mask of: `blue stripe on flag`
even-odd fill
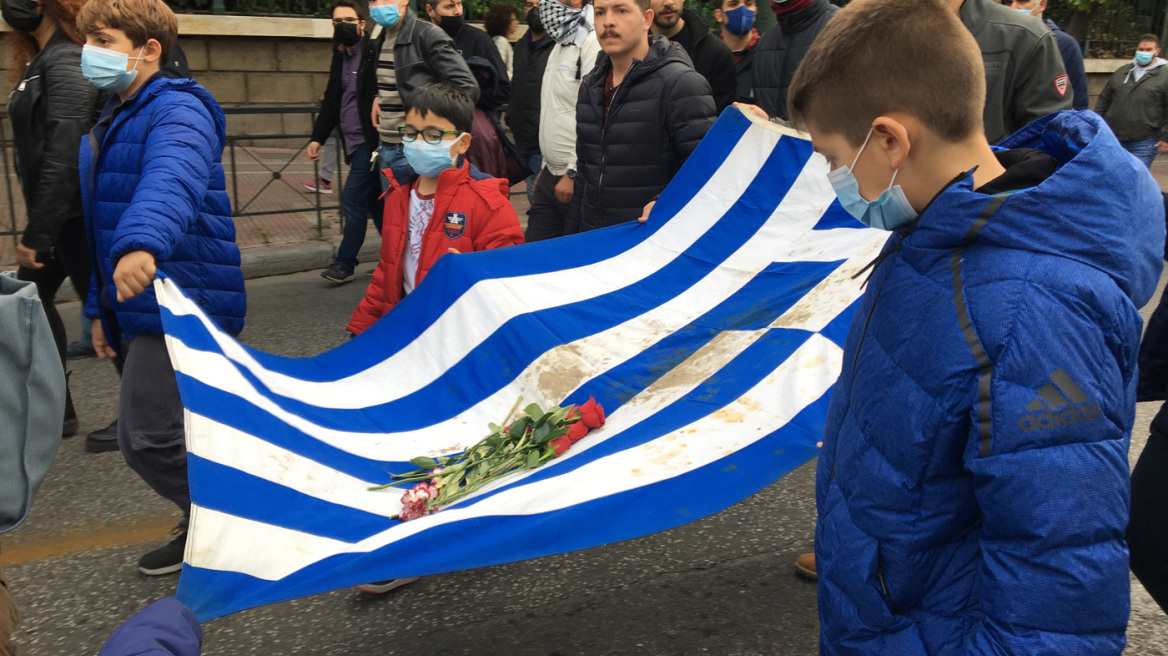
[[[398,520],[329,502],[200,457],[193,453],[188,453],[188,467],[192,481],[203,481],[211,484],[192,483],[192,495],[198,506],[281,527],[345,542],[354,543],[399,524]],[[394,506],[395,492],[386,491],[386,508]]]

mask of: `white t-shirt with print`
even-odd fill
[[[403,261],[404,289],[406,294],[412,292],[416,285],[416,275],[420,260],[420,254],[424,234],[433,214],[435,202],[433,195],[427,196],[420,196],[415,189],[411,189],[409,207],[408,244]]]

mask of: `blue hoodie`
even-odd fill
[[[822,654],[895,654],[899,656],[954,654],[1121,654],[1130,607],[1126,530],[1129,503],[1128,446],[1135,410],[1136,361],[1142,322],[1137,310],[1151,298],[1159,278],[1165,233],[1163,201],[1148,170],[1122,149],[1101,118],[1092,113],[1064,111],[1036,121],[1003,143],[1006,148],[1038,148],[1057,160],[1056,172],[1036,186],[996,197],[976,192],[968,175],[951,184],[934,199],[914,226],[892,236],[862,298],[845,345],[844,368],[831,399],[822,454],[818,463],[816,552]]]
[[[202,87],[191,79],[168,79],[156,75],[123,104],[113,97],[93,131],[82,141],[79,161],[84,212],[94,273],[85,311],[86,317],[101,318],[110,344],[115,348],[138,335],[163,333],[153,287],[128,302],[118,303],[112,277],[119,257],[141,249],[154,254],[158,270],[171,277],[224,329],[234,335],[241,331],[247,303],[221,157],[225,142],[225,117],[216,100]]]

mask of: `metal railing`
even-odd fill
[[[306,161],[303,154],[311,138],[311,127],[319,107],[314,105],[266,106],[226,107],[229,134],[223,158],[232,210],[241,246],[254,246],[269,243],[268,233],[284,233],[284,241],[301,241],[323,238],[332,228],[325,220],[325,213],[335,211],[343,215],[340,199],[343,188],[342,154],[338,148],[336,173],[333,180],[334,203],[318,191],[309,195],[294,176],[298,175],[315,180],[320,178],[320,165]],[[22,191],[16,177],[11,125],[6,112],[0,111],[0,173],[5,178],[0,190],[4,197],[0,202],[0,266],[15,265],[15,251],[23,230],[24,207]],[[280,129],[258,130],[270,134],[248,134],[249,130],[233,130],[231,117],[270,117],[280,124]],[[287,117],[303,117],[305,129],[288,130]]]

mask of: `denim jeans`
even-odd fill
[[[526,180],[526,193],[528,201],[530,207],[534,198],[535,184],[536,178],[542,167],[542,155],[538,152],[528,157],[528,165],[532,173]]]
[[[1153,138],[1148,139],[1129,141],[1121,141],[1121,146],[1124,148],[1150,169],[1155,158],[1158,154],[1158,149],[1156,145],[1159,139]]]
[[[349,172],[341,197],[344,213],[343,236],[337,251],[336,263],[346,267],[353,268],[358,264],[357,255],[365,239],[368,214],[373,213],[375,224],[380,231],[381,213],[377,202],[380,191],[376,178],[381,177],[379,169],[374,169],[371,161],[370,150],[366,144],[360,144],[352,154]]]
[[[380,164],[379,169],[383,170],[387,168],[393,169],[396,177],[401,178],[398,174],[399,171],[413,178],[413,171],[409,166],[405,157],[403,149],[403,144],[385,144],[383,143],[380,148]],[[388,179],[379,172],[380,186],[383,193],[388,187]]]

